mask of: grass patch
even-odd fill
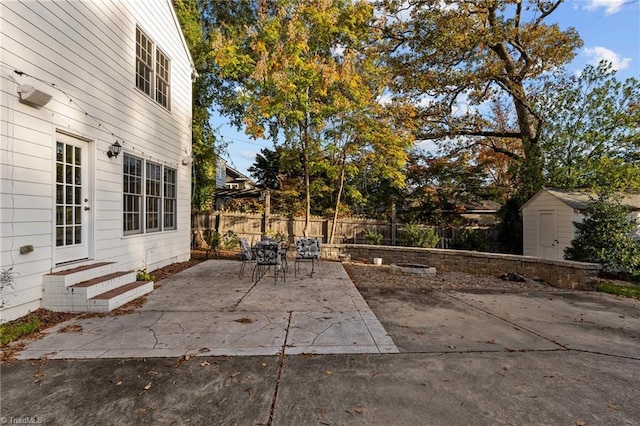
[[[640,287],[633,287],[614,284],[605,283],[601,283],[597,285],[596,291],[601,292],[617,295],[625,297],[640,299]]]
[[[35,332],[40,328],[40,318],[36,316],[28,320],[20,321],[14,321],[0,325],[0,343],[4,345],[8,344],[20,338]]]

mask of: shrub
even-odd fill
[[[586,219],[581,223],[574,222],[577,232],[577,238],[571,242],[571,246],[565,249],[565,259],[572,260],[599,263],[603,265],[603,272],[617,274],[622,272],[633,277],[640,275],[640,242],[634,240],[629,234],[635,230],[635,223],[628,219],[629,209],[621,204],[620,200],[606,195],[601,195],[586,209]]]
[[[465,229],[456,232],[450,246],[451,249],[480,251],[487,251],[487,241],[483,232],[477,229]]]
[[[153,275],[146,271],[146,268],[142,269],[141,269],[136,272],[136,280],[139,281],[153,281],[156,279]]]
[[[221,241],[222,247],[227,250],[230,250],[238,247],[239,245],[239,238],[235,232],[231,230],[228,230],[223,236],[222,234]]]
[[[366,229],[364,235],[365,239],[366,239],[368,244],[373,245],[379,245],[382,243],[383,239],[383,234],[373,231]]]
[[[414,223],[410,223],[403,227],[399,234],[399,239],[402,245],[412,247],[433,248],[439,243],[439,237],[436,233],[434,228],[428,227],[423,227]]]

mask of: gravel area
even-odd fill
[[[356,287],[415,288],[434,288],[442,290],[491,290],[517,292],[562,291],[568,291],[529,279],[523,282],[507,280],[488,275],[463,273],[459,272],[438,272],[434,275],[393,274],[387,265],[376,266],[368,264],[354,263],[342,263]]]

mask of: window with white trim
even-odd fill
[[[177,201],[177,173],[175,169],[129,155],[125,153],[123,157],[123,231],[125,235],[153,232],[176,229],[177,225],[176,215]]]
[[[168,110],[171,110],[170,101],[170,75],[171,63],[169,59],[138,26],[136,28],[136,87],[154,100]]]

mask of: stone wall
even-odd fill
[[[361,245],[350,244],[334,245],[324,244],[322,248],[322,258],[337,260],[342,256],[350,256],[351,260],[371,263],[374,257],[382,258],[384,264],[418,264],[435,267],[437,271],[451,271],[486,274],[495,276],[511,272],[516,273],[532,279],[539,279],[550,285],[561,288],[583,290],[594,290],[601,265],[597,264],[568,261],[542,259],[534,257],[467,251],[457,250],[427,249],[408,247]]]

